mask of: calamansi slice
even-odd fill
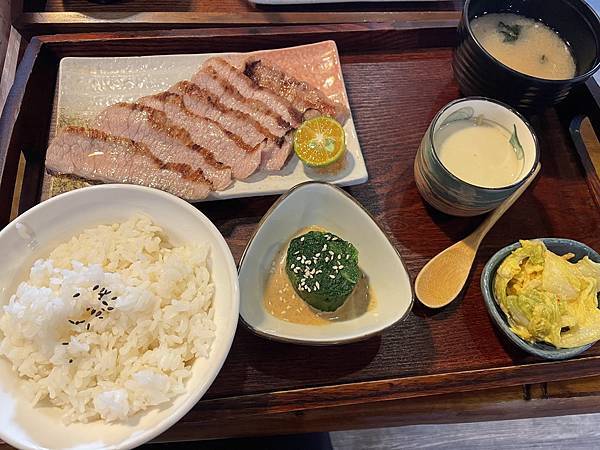
[[[334,119],[326,116],[319,116],[306,121],[296,130],[294,138],[294,151],[303,163],[310,166],[317,167],[323,167],[335,162],[345,153],[345,133],[341,124]]]

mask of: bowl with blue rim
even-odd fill
[[[544,342],[529,342],[523,339],[511,330],[510,325],[495,296],[493,286],[497,271],[502,262],[515,250],[522,245],[518,242],[503,248],[491,257],[484,267],[481,277],[481,288],[485,304],[490,316],[497,327],[512,343],[527,353],[549,360],[560,360],[574,357],[588,350],[594,343],[572,348],[559,348]],[[575,256],[569,261],[576,262],[586,256],[595,262],[600,262],[600,254],[588,246],[575,240],[560,238],[539,238],[538,241],[542,241],[548,250],[558,255],[571,253]]]

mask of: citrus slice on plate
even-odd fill
[[[296,130],[294,137],[294,151],[302,162],[308,166],[321,167],[331,164],[339,160],[345,152],[346,147],[345,142],[345,133],[341,124],[334,119],[326,116],[319,116],[303,122],[300,127]]]

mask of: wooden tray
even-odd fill
[[[240,327],[227,362],[205,398],[176,427],[196,428],[203,437],[221,436],[220,424],[247,422],[251,416],[296,412],[299,421],[304,411],[337,406],[366,404],[371,402],[576,378],[600,374],[600,346],[595,346],[578,359],[561,362],[542,362],[517,350],[497,333],[486,311],[479,288],[479,277],[484,263],[498,249],[521,238],[560,236],[579,240],[600,249],[599,183],[594,171],[581,164],[567,130],[574,117],[587,114],[599,130],[600,114],[594,95],[583,85],[559,108],[530,119],[541,143],[543,173],[485,239],[463,297],[436,313],[417,305],[406,321],[365,342],[338,347],[313,348],[269,342]],[[378,220],[398,247],[413,279],[427,260],[471,231],[481,219],[452,218],[438,213],[424,204],[415,187],[412,172],[414,154],[427,127],[437,110],[460,95],[452,76],[451,57],[456,32],[453,23],[435,25],[417,22],[409,24],[386,24],[204,30],[49,36],[34,38],[26,51],[0,123],[0,226],[8,222],[20,151],[24,152],[26,163],[19,211],[24,211],[39,202],[58,64],[65,56],[105,56],[244,51],[281,47],[332,39],[337,42],[351,105],[370,176],[369,183],[348,189]],[[230,200],[198,205],[223,233],[238,260],[258,221],[277,197]]]

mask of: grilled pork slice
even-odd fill
[[[266,104],[261,101],[245,97],[240,92],[237,88],[223,78],[214,70],[208,68],[194,75],[192,82],[216,97],[221,103],[230,108],[247,114],[259,123],[263,125],[268,131],[277,137],[281,137],[290,130],[293,129],[292,125],[288,122],[279,114],[270,109]]]
[[[144,145],[125,138],[117,137],[96,129],[70,126],[61,130],[49,146],[46,159],[46,167],[50,172],[77,176],[92,181],[139,184],[164,190],[190,201],[203,200],[211,190],[211,184],[204,176],[201,170],[194,170],[187,164],[164,162],[157,157]]]
[[[273,134],[263,125],[249,114],[240,110],[228,107],[220,100],[218,95],[189,81],[181,81],[170,88],[168,91],[181,95],[187,109],[198,115],[212,120],[217,122],[224,128],[231,132],[243,137],[245,141],[254,146],[266,139],[276,141],[280,136]]]
[[[293,132],[288,132],[278,143],[267,148],[263,151],[261,164],[261,168],[268,171],[278,171],[284,166],[291,152],[293,141]]]
[[[333,117],[341,123],[345,123],[349,116],[349,110],[342,105],[327,98],[321,91],[307,83],[296,79],[282,71],[263,62],[259,59],[251,59],[245,62],[244,70],[244,74],[260,86],[270,90],[285,98],[297,109],[304,114],[307,111],[313,110],[317,111],[321,114]]]
[[[302,123],[302,114],[286,99],[280,95],[268,89],[263,88],[255,83],[240,70],[221,57],[215,57],[207,60],[202,66],[202,70],[217,74],[236,88],[244,97],[252,99],[259,100],[265,104],[273,111],[277,113],[295,129]]]
[[[261,151],[266,143],[266,138],[252,144],[245,143],[244,138],[225,129],[216,121],[196,115],[187,109],[181,96],[170,92],[164,92],[159,94],[138,99],[137,103],[156,109],[165,113],[170,121],[188,132],[193,142],[212,151],[216,160],[231,166],[233,177],[237,179],[245,179],[257,170],[261,160]]]
[[[181,163],[189,165],[193,170],[201,169],[208,180],[212,183],[214,190],[223,190],[231,184],[232,180],[231,168],[217,161],[209,150],[194,144],[188,132],[168,119],[164,112],[142,105],[134,103],[118,103],[107,108],[97,116],[95,126],[103,131],[118,136],[125,137],[145,145],[151,150],[153,154],[166,163]]]
[[[253,146],[259,145],[266,141],[261,152],[262,159],[261,168],[271,171],[280,170],[285,163],[290,153],[291,145],[291,139],[277,136],[270,131],[249,114],[245,112],[231,108],[222,103],[218,96],[210,91],[188,81],[181,81],[170,88],[170,91],[181,95],[185,107],[193,113],[214,121],[228,131],[242,137],[244,141]]]

